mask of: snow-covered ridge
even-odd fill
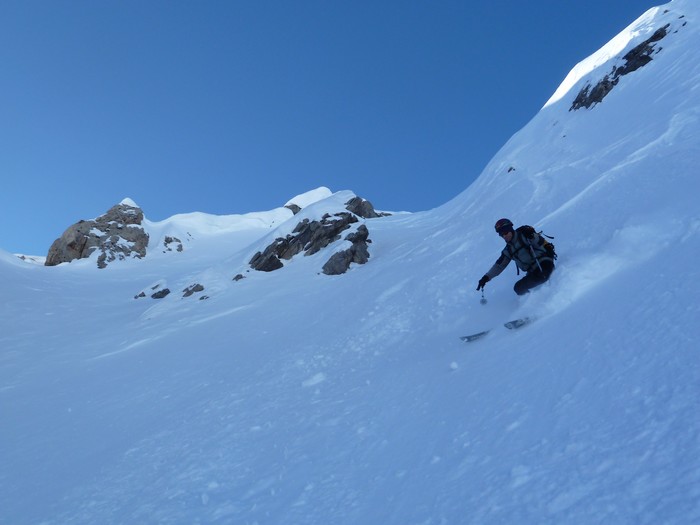
[[[238,232],[267,232],[271,229],[276,228],[295,215],[289,206],[295,205],[301,208],[305,208],[313,204],[331,197],[333,193],[327,188],[321,187],[296,196],[288,201],[284,206],[267,211],[253,212],[241,214],[216,215],[199,212],[179,214],[160,221],[145,220],[144,224],[152,238],[158,239],[167,235],[192,236],[218,236]]]
[[[295,205],[301,208],[305,208],[312,204],[332,196],[333,192],[326,187],[321,187],[296,196],[288,201],[284,206],[290,206]]]
[[[600,69],[607,69],[610,62],[621,57],[639,41],[645,39],[658,29],[658,16],[662,9],[661,7],[655,7],[650,9],[611,40],[599,50],[576,65],[567,76],[543,107],[549,106],[559,101],[578,85],[580,80],[589,75],[594,71]]]
[[[285,206],[266,211],[231,215],[215,215],[198,212],[176,215],[161,221],[149,221],[133,199],[127,197],[100,217],[87,221],[80,221],[67,229],[52,246],[45,264],[52,266],[78,259],[95,258],[99,268],[106,268],[109,264],[130,259],[143,259],[148,255],[181,253],[201,244],[199,250],[212,252],[212,262],[225,248],[230,254],[279,229],[299,212],[308,208],[328,213],[338,207],[337,196],[324,186],[299,195],[289,200]],[[351,192],[341,192],[342,198],[355,198]],[[215,249],[217,243],[226,247],[221,250]],[[309,216],[308,212],[301,216]]]

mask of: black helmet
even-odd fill
[[[500,235],[510,232],[514,231],[512,221],[506,218],[503,218],[498,220],[495,224],[495,228],[496,232]]]
[[[495,226],[497,234],[502,236],[509,232],[513,232],[513,224],[510,219],[498,219]]]

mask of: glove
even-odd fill
[[[490,281],[490,278],[486,275],[485,275],[479,280],[478,284],[477,291],[482,290],[485,286],[486,283]]]

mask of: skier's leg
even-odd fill
[[[548,280],[554,268],[554,264],[549,261],[544,261],[542,264],[542,272],[538,269],[532,272],[530,272],[524,277],[515,283],[514,290],[518,295],[523,295],[528,293],[533,288],[542,284]]]
[[[530,289],[535,287],[542,283],[543,281],[535,276],[535,272],[528,274],[524,277],[517,281],[514,286],[514,290],[517,295],[524,295],[529,293]],[[539,270],[537,273],[539,274]]]

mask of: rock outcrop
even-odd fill
[[[196,293],[198,293],[204,291],[204,286],[198,283],[195,284],[188,287],[183,290],[183,298],[189,297]]]
[[[387,215],[377,213],[370,202],[358,196],[345,203],[347,211],[325,215],[319,220],[305,219],[298,223],[292,232],[284,237],[278,237],[263,250],[256,253],[249,262],[250,266],[257,271],[270,272],[284,267],[283,260],[290,260],[295,256],[303,252],[306,257],[312,255],[341,239],[341,234],[361,219],[381,217]],[[356,230],[344,238],[352,243],[350,248],[334,254],[323,267],[322,272],[328,275],[338,275],[346,272],[351,263],[365,264],[369,258],[368,245],[369,241],[369,232],[366,225],[362,224]]]
[[[104,268],[112,261],[130,258],[144,258],[149,240],[148,235],[142,227],[144,216],[140,208],[127,203],[123,202],[111,208],[106,214],[93,220],[81,221],[67,229],[60,238],[55,241],[50,248],[45,262],[45,266],[52,266],[78,259],[88,258],[96,251],[100,252],[97,261],[98,268]]]
[[[176,237],[166,236],[163,240],[163,253],[175,251],[182,252],[184,248],[181,240]]]
[[[298,214],[301,210],[302,209],[301,207],[297,205],[292,203],[285,206],[285,208],[289,209],[294,215]]]
[[[346,209],[357,216],[368,219],[382,217],[392,215],[388,213],[380,213],[376,212],[371,202],[360,197],[355,197],[346,203]]]
[[[623,64],[618,67],[613,67],[612,71],[606,75],[594,86],[590,83],[586,84],[581,90],[573,102],[569,111],[576,110],[583,108],[589,108],[601,102],[612,90],[618,83],[621,77],[637,70],[652,61],[652,54],[661,50],[656,48],[656,44],[665,37],[667,36],[670,25],[670,23],[656,31],[651,37],[629,51],[623,58]]]
[[[351,248],[334,253],[322,268],[323,273],[327,275],[337,275],[344,274],[349,268],[351,263],[364,264],[369,260],[368,244],[372,241],[368,239],[369,233],[366,225],[361,225],[356,232],[348,235],[345,240],[352,242]]]
[[[351,224],[358,222],[358,218],[354,214],[347,212],[342,212],[331,216],[327,214],[319,221],[312,221],[305,219],[297,224],[293,232],[285,237],[276,238],[263,252],[257,252],[249,262],[250,266],[255,270],[268,272],[283,268],[282,260],[290,260],[296,255],[304,251],[306,256],[313,255],[333,242],[340,239],[340,233],[349,228]]]

